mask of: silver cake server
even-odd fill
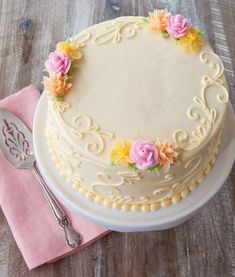
[[[48,188],[45,182],[39,172],[36,166],[36,162],[35,157],[33,151],[32,134],[28,128],[24,124],[20,119],[5,110],[0,108],[0,148],[6,160],[7,160],[15,167],[20,169],[22,168],[31,170],[36,179],[41,186],[43,192],[48,201],[53,212],[59,224],[63,228],[65,235],[66,241],[69,247],[76,248],[82,241],[82,236],[73,229],[70,221],[61,207]]]

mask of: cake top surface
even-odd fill
[[[188,155],[192,155],[216,132],[223,118],[228,97],[225,85],[223,66],[220,60],[205,41],[202,34],[195,28],[190,25],[189,21],[180,15],[170,16],[166,10],[150,13],[149,17],[122,17],[89,27],[76,36],[57,45],[57,51],[50,54],[46,67],[50,77],[44,77],[44,85],[49,97],[50,108],[56,119],[64,125],[65,135],[73,144],[79,146],[84,151],[94,156],[97,161],[110,161],[113,152],[114,162],[118,162],[118,157],[115,158],[115,148],[120,141],[128,157],[123,159],[119,156],[121,163],[131,163],[129,149],[134,142],[143,142],[162,145],[166,143],[170,143]]]

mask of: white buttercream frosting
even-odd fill
[[[49,102],[47,135],[50,152],[59,170],[73,187],[88,198],[109,207],[134,211],[149,211],[168,206],[172,203],[177,203],[195,189],[209,171],[215,158],[220,139],[220,135],[228,99],[228,95],[225,84],[223,64],[207,43],[198,54],[189,54],[168,39],[163,39],[160,35],[150,31],[143,25],[141,17],[123,17],[92,26],[73,38],[82,46],[83,57],[73,77],[72,87],[62,103]],[[129,168],[109,166],[110,153],[116,141],[123,140],[137,140],[146,139],[151,140],[166,139],[173,141],[184,150],[182,160],[166,174],[162,171],[159,176],[155,173],[133,171]]]

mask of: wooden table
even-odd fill
[[[116,276],[120,277],[129,276],[214,276],[235,276],[235,169],[234,167],[228,179],[216,197],[199,213],[190,220],[179,226],[170,230],[140,233],[119,233],[113,232],[97,242],[78,253],[50,265],[46,265],[29,272],[21,254],[18,249],[2,212],[0,210],[0,276],[20,277],[25,276],[70,276],[88,277],[93,276]],[[45,61],[49,52],[53,50],[57,42],[77,33],[84,28],[94,23],[124,15],[145,15],[156,7],[160,8],[165,7],[175,13],[181,13],[191,19],[192,24],[203,30],[214,49],[220,56],[224,63],[232,103],[235,104],[235,0],[177,0],[173,1],[129,0],[120,1],[110,0],[73,0],[69,1],[63,0],[0,0],[0,94],[1,98],[5,97],[32,83],[41,87],[42,74]]]

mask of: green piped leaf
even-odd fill
[[[154,166],[147,169],[147,172],[149,173],[156,172],[159,176],[161,168],[160,164],[158,164]]]
[[[169,34],[165,31],[163,31],[159,33],[161,34],[163,38],[169,38]]]
[[[151,167],[147,169],[147,172],[150,173],[154,171],[154,167]]]
[[[179,153],[177,160],[180,161],[182,160],[182,158],[184,150],[181,148],[177,148],[177,152]]]
[[[203,33],[205,32],[200,31],[197,33],[202,36],[203,38],[205,34]]]
[[[54,98],[55,101],[60,102],[64,101],[64,98],[62,96],[58,96]]]
[[[74,70],[76,70],[79,66],[79,65],[76,60],[75,60],[71,62],[71,66],[69,71],[68,74],[69,75],[73,74]]]
[[[134,170],[136,171],[137,169],[136,164],[132,163],[134,164],[129,164],[129,167]]]
[[[116,166],[116,164],[112,159],[110,162],[111,167],[112,166]]]
[[[67,83],[71,82],[73,78],[72,76],[68,75],[67,76]]]
[[[148,24],[149,22],[149,18],[148,17],[144,17],[142,20],[142,21],[144,24]]]
[[[172,39],[175,45],[178,45],[179,41],[179,39],[173,38]]]
[[[155,165],[155,171],[156,171],[159,176],[160,174],[161,167],[159,163],[156,167]]]
[[[68,43],[72,42],[72,38],[70,37],[68,37],[65,42]]]

